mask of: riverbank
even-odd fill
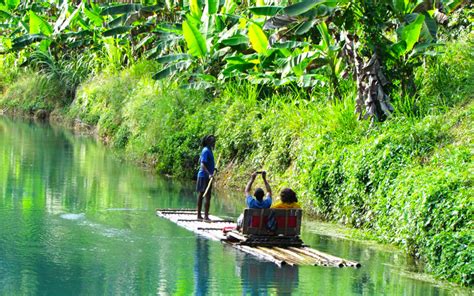
[[[212,92],[179,89],[173,82],[156,82],[150,78],[159,65],[148,61],[139,62],[121,71],[101,72],[80,85],[74,99],[67,98],[59,83],[31,70],[17,70],[8,85],[3,84],[0,106],[8,112],[14,111],[62,121],[69,126],[81,125],[96,133],[99,138],[112,147],[121,149],[134,161],[155,169],[158,173],[191,179],[196,170],[200,136],[213,132],[218,138],[216,153],[219,158],[221,186],[243,185],[251,171],[261,169],[271,172],[271,180],[276,191],[286,185],[295,188],[307,211],[321,218],[362,229],[376,240],[397,245],[426,262],[426,269],[438,277],[466,285],[473,285],[473,244],[472,158],[473,114],[474,110],[472,76],[473,68],[472,43],[467,41],[448,45],[444,55],[433,60],[417,73],[419,96],[415,98],[398,98],[395,102],[397,113],[383,123],[359,122],[353,112],[355,91],[352,82],[345,82],[346,95],[339,101],[328,101],[320,94],[299,92],[265,94],[260,88],[245,83],[229,84]]]

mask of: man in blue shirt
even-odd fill
[[[266,178],[266,170],[261,172],[254,172],[251,177],[245,189],[245,194],[247,207],[250,208],[257,209],[270,208],[272,201],[272,193],[271,188]],[[265,194],[263,188],[257,188],[254,193],[253,197],[250,192],[252,185],[258,173],[261,173],[264,184],[267,191],[267,196],[264,200],[263,198]]]
[[[212,185],[212,181],[215,169],[214,156],[212,150],[215,146],[216,138],[212,135],[208,135],[203,138],[202,143],[203,148],[199,160],[200,166],[197,178],[196,191],[198,192],[197,209],[197,219],[202,221],[201,211],[203,199],[205,196],[204,215],[204,220],[209,220],[209,213],[211,193]],[[203,195],[206,193],[206,196]]]
[[[245,188],[245,192],[246,202],[247,208],[255,209],[259,209],[270,208],[272,203],[272,193],[271,188],[266,178],[266,171],[262,171],[260,172],[256,172],[252,173],[251,177]],[[265,194],[263,188],[257,188],[254,193],[254,196],[251,195],[251,190],[254,180],[255,182],[256,176],[261,172],[263,181],[267,191],[267,196],[264,200],[263,198]],[[237,218],[237,230],[241,229],[243,222],[243,213]]]

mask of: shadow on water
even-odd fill
[[[241,279],[242,289],[242,294],[247,295],[289,295],[293,293],[298,286],[299,275],[298,274],[298,266],[287,266],[277,267],[274,263],[257,260],[252,255],[246,254],[237,260],[237,269],[238,275]]]
[[[196,295],[208,295],[209,289],[210,270],[209,265],[209,242],[207,239],[197,236],[196,239],[196,244],[194,260],[194,274],[195,286],[194,290]]]

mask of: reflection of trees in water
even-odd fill
[[[209,281],[210,276],[209,273],[210,270],[209,265],[209,244],[208,240],[200,237],[196,237],[196,241],[195,256],[194,265],[195,295],[208,295]]]
[[[237,262],[241,277],[243,294],[246,295],[265,295],[269,294],[274,295],[288,295],[292,293],[294,289],[298,287],[299,276],[298,271],[298,267],[287,266],[277,267],[274,263],[270,262],[261,261],[250,255],[246,254]]]

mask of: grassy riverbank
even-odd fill
[[[191,179],[196,170],[200,136],[213,132],[218,138],[216,154],[220,156],[220,180],[223,185],[243,185],[251,171],[262,168],[269,170],[274,187],[290,186],[295,188],[307,210],[324,219],[337,221],[354,227],[366,229],[372,238],[400,246],[426,262],[428,270],[439,277],[466,285],[473,285],[474,261],[472,158],[474,69],[472,40],[447,45],[443,55],[427,60],[427,64],[416,73],[419,97],[394,98],[396,114],[382,124],[358,121],[354,112],[355,87],[351,82],[344,82],[345,96],[339,101],[326,101],[325,91],[309,93],[299,91],[269,94],[249,84],[227,84],[214,93],[180,89],[173,83],[156,82],[150,78],[160,66],[150,61],[139,62],[124,70],[105,70],[80,85],[72,102],[59,81],[30,70],[19,70],[8,60],[2,60],[0,105],[3,109],[34,114],[42,110],[72,122],[78,119],[83,123],[97,127],[98,135],[111,146],[122,149],[134,160],[155,168],[157,172]]]

